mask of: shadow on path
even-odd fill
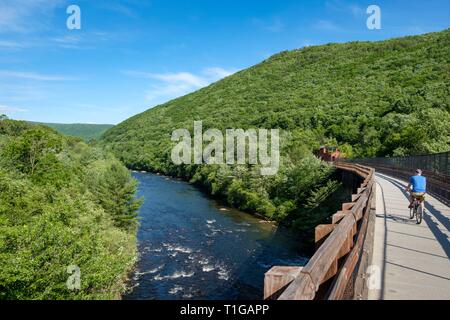
[[[442,256],[437,254],[434,254],[418,250],[401,246],[396,245],[392,244],[387,244],[387,246],[389,246],[405,250],[416,252],[418,253],[432,256],[445,259],[445,260],[449,260],[448,259],[446,256]]]
[[[448,230],[450,230],[450,223],[449,218],[445,216],[438,210],[434,206],[427,202],[425,202],[426,211],[423,218],[427,224],[429,228],[436,238],[436,239],[440,244],[445,252],[448,258],[450,258],[450,243],[447,235],[440,230],[438,223],[433,221],[430,217],[429,214],[433,216]],[[409,203],[409,195],[406,191],[405,186],[396,180],[392,178],[382,174],[376,173],[380,178],[385,180],[391,183],[399,189],[405,197]],[[384,193],[383,196],[383,201],[385,201],[384,198]],[[385,215],[386,213],[386,205],[385,207]],[[405,205],[405,211],[407,208]]]
[[[399,264],[394,263],[392,262],[386,261],[386,263],[410,270],[421,273],[426,274],[431,276],[440,278],[446,280],[450,280],[450,278],[448,278],[444,276],[439,275],[431,273],[421,270],[409,267]]]

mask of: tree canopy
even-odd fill
[[[136,181],[132,179],[129,172],[117,159],[98,148],[90,147],[77,138],[65,137],[48,127],[4,119],[0,121],[0,299],[89,299],[118,298],[124,289],[124,281],[136,258],[136,243],[135,236],[137,224],[136,215],[141,201],[135,199]],[[70,274],[67,269],[71,266],[77,266],[80,271],[80,289],[70,290],[66,284]]]
[[[203,186],[212,194],[224,199],[229,204],[247,211],[261,213],[272,219],[291,222],[298,226],[315,225],[323,216],[312,213],[339,189],[339,184],[333,182],[333,169],[312,156],[312,152],[324,143],[337,146],[349,157],[395,156],[448,151],[450,142],[450,102],[449,98],[450,52],[450,29],[440,32],[376,42],[355,42],[308,47],[277,54],[259,64],[230,76],[195,92],[150,109],[129,119],[109,130],[102,136],[102,143],[115,153],[128,167],[140,170],[156,171],[183,177]],[[192,132],[194,120],[202,120],[204,129],[215,128],[223,131],[228,128],[277,128],[282,130],[281,166],[277,175],[269,177],[257,176],[251,166],[189,165],[175,166],[169,157],[173,144],[170,139],[173,129],[186,128]]]

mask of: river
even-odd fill
[[[262,299],[263,291],[264,273],[274,265],[304,265],[308,259],[302,254],[299,242],[290,231],[248,214],[222,206],[216,201],[209,198],[196,188],[188,183],[153,174],[133,173],[134,177],[139,180],[138,195],[144,197],[144,202],[140,210],[140,226],[138,232],[138,240],[139,260],[128,284],[128,293],[124,295],[125,299]]]

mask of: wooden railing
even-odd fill
[[[347,161],[349,162],[356,163],[374,168],[377,172],[386,174],[392,177],[402,179],[408,181],[418,167],[420,168],[427,180],[427,193],[429,193],[447,205],[450,205],[450,152],[443,152],[433,154],[399,157],[360,158]]]
[[[426,177],[427,185],[427,192],[445,204],[450,206],[450,175],[441,174],[437,174],[433,172],[427,170],[423,170],[422,175]],[[385,174],[395,178],[402,179],[408,181],[411,176],[414,175],[415,170],[410,170],[404,169],[394,168],[387,166],[379,165],[378,165],[372,167],[379,173]]]
[[[315,238],[318,248],[314,255],[304,267],[291,267],[275,266],[265,274],[264,299],[292,300],[333,299],[346,299],[361,298],[364,291],[366,291],[364,278],[365,270],[370,262],[370,255],[367,249],[373,239],[373,232],[367,232],[370,217],[374,215],[375,196],[374,169],[357,164],[343,163],[335,163],[337,168],[354,174],[363,181],[355,194],[352,195],[352,202],[342,204],[342,210],[335,213],[331,218],[331,224],[317,226],[315,230]]]

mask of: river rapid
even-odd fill
[[[195,187],[185,182],[154,174],[140,173],[132,173],[139,182],[138,195],[145,199],[139,213],[140,225],[137,236],[138,242],[139,259],[128,283],[128,292],[122,298],[127,299],[263,299],[263,291],[264,273],[275,265],[304,265],[307,261],[306,255],[302,254],[301,246],[295,234],[288,230],[249,214],[228,208],[209,198]]]

